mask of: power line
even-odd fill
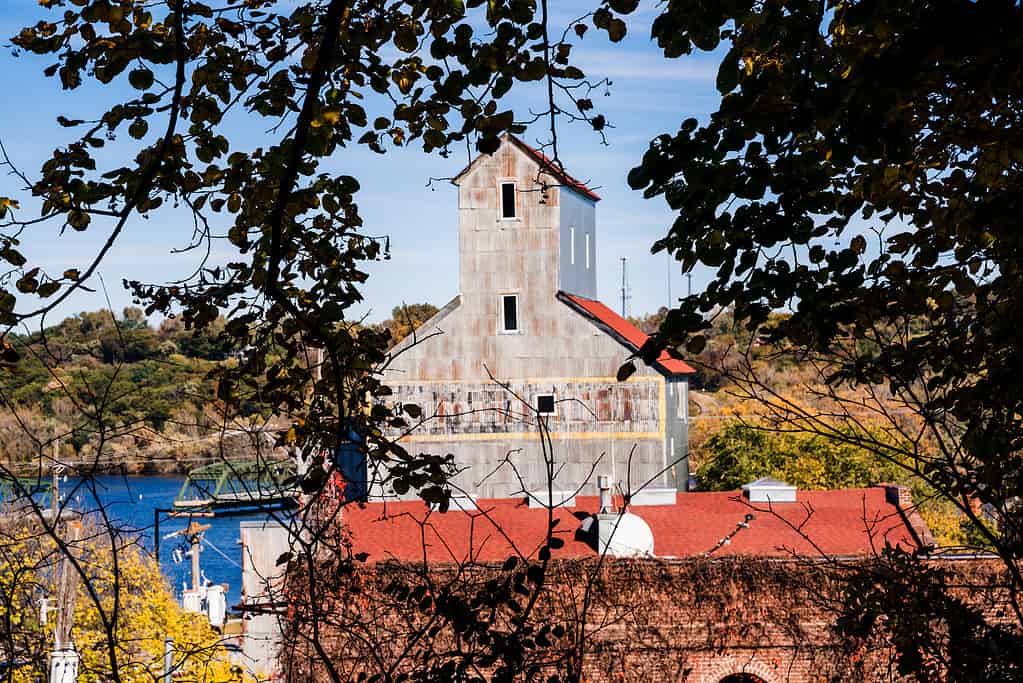
[[[239,569],[243,569],[242,565],[238,563],[217,547],[210,541],[207,538],[203,537],[203,542],[220,555],[231,564]]]

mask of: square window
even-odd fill
[[[502,218],[508,219],[516,217],[516,213],[515,198],[516,194],[515,183],[511,182],[501,183],[501,196]]]
[[[517,295],[512,294],[510,295],[502,295],[502,331],[507,332],[515,332],[519,330],[517,310]]]
[[[536,396],[536,408],[538,413],[542,415],[550,415],[555,414],[555,396],[552,394],[542,394]]]

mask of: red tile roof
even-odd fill
[[[678,493],[674,505],[633,506],[629,510],[647,522],[654,536],[654,554],[658,557],[745,555],[765,557],[834,557],[869,556],[887,543],[911,550],[919,546],[897,507],[887,501],[884,487],[830,491],[799,491],[797,503],[750,504],[737,492],[706,492]],[[383,502],[347,506],[342,516],[356,553],[367,552],[370,563],[389,560],[445,562],[498,562],[514,554],[532,558],[544,542],[548,510],[528,507],[523,499],[477,500],[478,510],[465,511],[454,508],[445,513],[430,510],[421,501]],[[575,508],[555,508],[556,534],[565,544],[551,554],[558,559],[595,557],[595,547],[578,531],[581,521],[597,510],[597,498],[579,496]],[[735,531],[748,513],[755,515],[747,528],[741,528],[728,543],[716,548],[721,540]]]
[[[558,296],[576,310],[584,314],[603,327],[633,352],[638,351],[649,337],[627,320],[616,313],[601,302],[576,295],[563,292],[559,292]],[[691,374],[696,371],[685,362],[672,356],[666,349],[660,355],[655,362],[658,368],[672,375],[685,374]]]
[[[524,142],[515,136],[507,133],[503,139],[511,142],[532,157],[540,166],[543,170],[554,177],[563,185],[594,201],[600,201],[601,197],[583,183],[568,173],[561,165],[557,164],[543,153]],[[464,168],[451,180],[455,183],[460,178],[470,169],[474,161]]]

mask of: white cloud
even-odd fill
[[[712,81],[716,78],[717,64],[712,60],[687,57],[676,59],[667,59],[654,52],[643,52],[609,49],[580,49],[574,56],[579,67],[583,69],[590,78],[606,77],[611,79],[677,81]]]

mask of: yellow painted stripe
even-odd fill
[[[532,384],[567,383],[589,384],[621,384],[615,377],[554,377],[532,378],[502,379],[498,381],[493,381],[487,378],[471,379],[438,379],[434,380],[406,379],[385,376],[383,382],[390,385],[445,384],[474,384],[500,386],[500,384],[510,384],[514,385],[526,383]],[[638,377],[634,375],[626,380],[625,383],[660,383],[663,388],[664,378],[660,376]]]
[[[474,442],[485,441],[539,440],[540,436],[539,432],[525,432],[505,433],[496,432],[488,433],[426,434],[408,436],[400,440],[404,443],[432,443],[470,441]],[[594,432],[551,432],[550,437],[554,440],[593,440],[604,439],[627,440],[648,440],[663,439],[663,432]]]
[[[632,383],[657,383],[658,389],[659,431],[635,432],[588,431],[582,432],[551,432],[550,437],[557,440],[597,440],[601,439],[630,440],[664,440],[666,420],[666,379],[659,375],[651,377],[631,377],[625,382]],[[534,441],[540,439],[539,432],[522,432],[506,433],[496,432],[482,433],[460,432],[451,434],[414,434],[400,440],[405,443],[420,443],[467,442],[518,440]],[[532,384],[547,383],[619,383],[617,379],[612,377],[561,377],[559,378],[530,378],[514,380],[501,380],[505,384],[526,383]],[[489,380],[410,380],[406,382],[392,382],[396,384],[480,384],[498,386],[498,384]]]

